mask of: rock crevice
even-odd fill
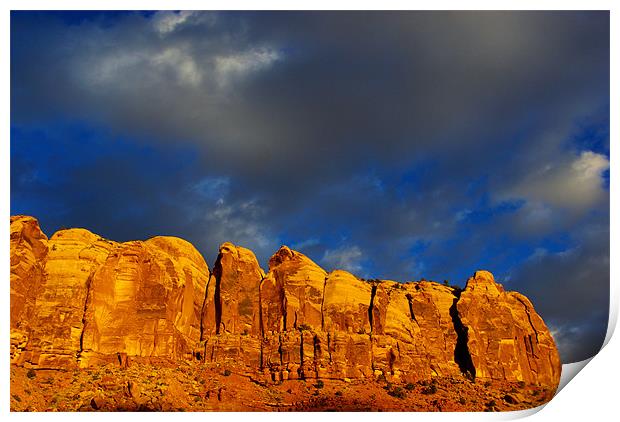
[[[370,328],[370,335],[372,336],[374,326],[373,325],[374,302],[377,290],[377,285],[373,284],[371,288],[371,292],[370,297],[368,308],[368,317]]]
[[[457,304],[460,297],[460,291],[455,290],[453,303],[450,309],[450,314],[452,318],[452,322],[457,336],[457,340],[454,350],[454,359],[463,374],[474,380],[476,376],[476,371],[471,356],[468,345],[468,327],[464,326],[458,313]]]

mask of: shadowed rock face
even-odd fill
[[[11,361],[19,365],[54,368],[95,365],[116,360],[126,366],[131,359],[165,360],[194,359],[225,363],[229,359],[244,363],[247,375],[267,381],[304,378],[362,378],[384,376],[388,379],[412,381],[454,375],[538,384],[555,388],[559,380],[561,366],[553,338],[527,298],[515,292],[505,292],[487,271],[477,271],[463,291],[428,281],[401,283],[384,280],[364,281],[341,269],[328,274],[305,255],[282,246],[269,261],[269,272],[265,274],[250,250],[228,243],[222,245],[212,272],[192,244],[169,236],[122,243],[108,241],[83,229],[62,230],[47,239],[33,217],[11,216]]]

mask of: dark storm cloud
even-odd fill
[[[530,298],[536,308],[545,318],[559,343],[562,360],[568,362],[583,360],[597,353],[601,346],[606,333],[609,305],[609,224],[601,225],[589,225],[580,229],[576,236],[580,239],[579,246],[561,252],[551,253],[543,249],[538,251],[521,267],[511,277],[510,287],[527,290]]]
[[[208,167],[238,177],[247,190],[260,191],[285,215],[323,185],[350,176],[363,163],[404,168],[422,154],[440,153],[457,159],[437,177],[448,176],[458,168],[460,178],[479,171],[478,161],[513,146],[505,134],[530,126],[537,130],[554,128],[559,114],[565,123],[600,99],[606,87],[605,61],[608,48],[601,35],[605,30],[602,14],[468,13],[445,13],[310,14],[290,13],[251,14],[215,13],[177,15],[165,12],[150,18],[137,15],[122,16],[114,25],[103,28],[96,21],[68,27],[53,21],[46,28],[37,18],[17,27],[14,43],[13,102],[15,122],[39,116],[37,105],[63,114],[88,116],[122,131],[159,137],[161,142],[190,142],[199,148]],[[556,154],[561,137],[549,144]],[[21,38],[36,39],[23,46]]]
[[[325,13],[189,14],[181,18],[170,13],[148,18],[136,15],[123,16],[111,27],[100,28],[96,21],[69,27],[58,24],[42,30],[40,20],[29,19],[14,32],[13,74],[15,122],[31,117],[38,103],[47,110],[51,103],[58,112],[97,118],[121,130],[160,136],[164,140],[194,142],[209,157],[216,156],[221,167],[252,176],[257,184],[280,182],[286,184],[286,174],[295,173],[304,177],[304,185],[313,187],[326,179],[320,176],[348,171],[360,159],[407,164],[412,154],[430,153],[428,148],[455,148],[476,155],[487,148],[497,148],[497,138],[529,125],[536,127],[586,111],[603,98],[607,85],[606,14],[542,13],[411,13]],[[23,37],[32,41],[26,46],[20,42]]]
[[[512,287],[534,298],[536,306],[562,339],[563,357],[584,356],[601,332],[589,310],[598,309],[610,278],[603,262],[609,250],[596,250],[585,229],[608,225],[609,134],[609,14],[572,12],[311,12],[92,14],[67,18],[60,14],[13,12],[11,34],[12,212],[35,213],[50,231],[62,225],[82,225],[118,241],[169,233],[189,239],[212,263],[221,242],[232,241],[254,249],[263,265],[281,242],[294,246],[327,268],[346,268],[362,276],[407,280],[424,277],[461,284],[478,267],[488,268],[501,278],[510,276]],[[580,289],[572,270],[580,261],[598,279],[583,310],[578,305]],[[547,302],[561,277],[566,277],[564,313]],[[547,251],[545,257],[533,262],[530,258],[536,249]],[[89,129],[84,130],[57,122],[77,122]],[[551,281],[538,285],[537,270]],[[570,250],[572,258],[560,259],[558,253]]]

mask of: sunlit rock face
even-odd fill
[[[453,289],[431,282],[398,283],[386,281],[378,284],[374,298],[373,315],[373,354],[375,367],[391,374],[405,374],[405,377],[412,381],[438,375],[444,376],[459,373],[459,368],[455,360],[455,351],[458,337],[450,314],[455,298]]]
[[[461,293],[457,308],[462,322],[468,333],[468,349],[471,356],[477,377],[485,378],[513,380],[550,385],[556,384],[560,376],[561,366],[558,352],[550,333],[541,317],[536,313],[530,301],[524,296],[516,292],[505,292],[501,284],[495,283],[493,275],[486,271],[478,271],[468,280],[465,290]]]
[[[342,270],[336,270],[329,274],[325,282],[323,301],[323,331],[334,333],[339,332],[354,334],[369,334],[371,330],[368,311],[371,302],[372,284],[360,280],[350,273]]]
[[[219,253],[214,266],[204,305],[203,328],[204,333],[202,359],[212,361],[224,361],[231,359],[245,363],[248,368],[248,374],[261,367],[262,333],[260,298],[260,285],[264,275],[253,252],[245,248],[226,242],[220,246]]]
[[[201,255],[186,241],[172,237],[156,237],[143,242],[136,241],[113,245],[106,259],[93,275],[84,319],[85,323],[79,364],[86,366],[98,360],[106,360],[119,354],[143,357],[168,357],[172,359],[191,358],[198,349],[201,335],[201,314],[205,296],[205,289],[210,276],[208,268]]]
[[[173,358],[190,357],[199,346],[201,329],[201,316],[209,270],[201,255],[187,241],[170,237],[157,237],[144,242],[117,243],[102,238],[84,229],[60,230],[47,241],[34,220],[12,219],[12,262],[15,266],[11,279],[11,287],[15,292],[14,308],[11,312],[14,337],[23,343],[17,361],[45,368],[56,368],[77,365],[86,366],[94,362],[116,360],[119,354],[133,356],[163,356]],[[21,292],[26,291],[25,283],[30,285],[35,304]],[[19,330],[20,323],[28,330]]]
[[[47,243],[48,249],[45,260],[42,264],[44,275],[38,288],[34,310],[30,321],[31,331],[27,347],[26,359],[39,367],[50,368],[62,367],[75,364],[80,347],[84,323],[84,312],[91,282],[95,272],[105,260],[113,244],[84,229],[69,229],[59,231],[52,236]]]
[[[265,275],[252,251],[228,242],[222,245],[212,271],[192,244],[174,237],[157,237],[144,241],[119,243],[106,240],[84,229],[60,230],[48,240],[33,217],[11,217],[11,360],[14,364],[44,368],[85,367],[113,361],[125,366],[133,359],[155,361],[194,360],[224,364],[233,361],[254,379],[275,382],[287,379],[324,378],[362,378],[384,377],[389,380],[415,381],[440,376],[464,376],[469,378],[520,381],[556,388],[561,367],[554,340],[529,300],[519,293],[505,291],[487,271],[477,271],[463,290],[427,281],[401,283],[387,280],[363,280],[341,269],[328,273],[306,256],[283,245],[269,260],[269,271]]]
[[[23,363],[25,358],[24,351],[30,337],[31,332],[36,299],[44,282],[44,268],[48,251],[48,238],[41,230],[37,220],[28,216],[12,216],[10,220],[10,315],[11,343],[10,355],[12,363]]]
[[[224,243],[220,248],[219,254],[214,266],[214,275],[217,281],[216,290],[221,306],[221,313],[219,321],[215,321],[217,333],[245,334],[260,335],[260,307],[259,294],[260,284],[264,275],[253,252],[245,248],[228,243]]]
[[[269,307],[269,302],[276,301],[280,302],[280,312],[270,316],[268,323],[269,329],[279,326],[282,331],[304,327],[320,330],[322,325],[322,309],[323,294],[327,273],[305,255],[283,246],[269,259],[269,271],[264,280],[266,294],[265,300]],[[274,319],[280,319],[279,325]]]

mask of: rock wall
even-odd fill
[[[34,218],[19,216],[11,218],[11,361],[18,364],[27,364],[42,368],[59,368],[77,365],[86,366],[100,362],[115,361],[121,356],[192,358],[200,339],[202,310],[206,285],[210,275],[207,265],[196,249],[186,241],[171,237],[157,237],[144,242],[117,243],[102,238],[84,229],[61,230],[47,240]]]
[[[516,292],[506,292],[500,284],[495,283],[493,275],[486,271],[478,271],[469,280],[457,303],[457,308],[462,322],[468,333],[468,341],[467,345],[477,376],[484,378],[496,378],[512,380],[523,380],[530,383],[554,384],[560,376],[559,356],[554,341],[542,319],[535,311],[530,301],[524,296]]]
[[[143,242],[130,242],[114,245],[104,261],[92,275],[88,300],[85,306],[83,334],[78,357],[83,367],[101,360],[106,361],[112,356],[122,355],[146,357],[193,358],[201,333],[201,316],[207,282],[210,276],[208,267],[198,252],[186,241],[171,237],[156,237]]]
[[[44,281],[44,271],[48,250],[48,238],[41,232],[37,220],[31,217],[18,216],[10,218],[10,313],[11,317],[10,326],[10,353],[12,362],[23,362],[24,357],[22,354],[30,338],[36,299]]]
[[[548,329],[527,298],[516,292],[506,292],[487,271],[477,271],[463,291],[428,281],[401,283],[385,280],[364,281],[341,269],[328,273],[303,254],[282,246],[269,261],[269,271],[265,274],[250,250],[228,243],[222,244],[212,272],[196,249],[186,241],[168,236],[123,243],[108,241],[83,229],[61,230],[48,240],[33,217],[11,216],[11,361],[19,365],[54,368],[94,365],[114,360],[127,365],[127,359],[191,359],[224,363],[232,361],[250,376],[267,381],[304,378],[357,378],[380,377],[413,381],[439,376],[466,376],[471,378],[522,381],[556,388],[561,370],[558,352]]]

